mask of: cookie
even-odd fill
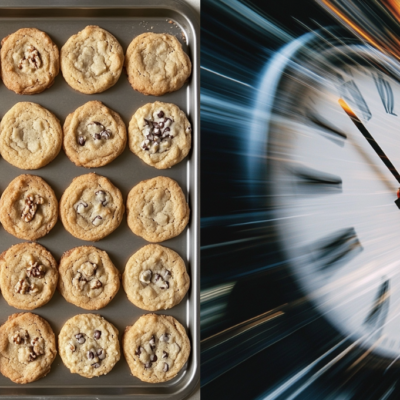
[[[124,122],[118,114],[105,106],[100,101],[90,101],[77,109],[72,113],[68,115],[64,124],[64,135],[63,146],[66,153],[70,160],[78,166],[82,166],[88,168],[104,166],[112,161],[122,153],[125,148],[127,139],[126,128]]]
[[[18,238],[32,241],[42,237],[49,233],[56,223],[58,218],[58,202],[53,190],[41,177],[25,174],[17,177],[10,183],[4,192],[0,200],[0,221],[7,232]]]
[[[191,147],[191,125],[186,117],[185,113],[179,109],[176,105],[168,103],[157,102],[147,104],[138,109],[131,119],[129,126],[129,149],[146,163],[158,169],[164,169],[169,168],[183,160],[187,155]]]
[[[1,122],[0,127],[0,148],[1,156],[9,163],[18,168],[28,170],[38,169],[50,163],[58,154],[62,145],[62,129],[59,120],[49,111],[36,103],[24,102],[16,104],[6,113]]]
[[[124,56],[122,47],[114,36],[105,30],[97,26],[87,26],[85,29],[70,37],[61,50],[61,68],[63,76],[69,85],[74,89],[82,93],[88,94],[101,93],[115,84],[118,80],[122,71],[124,60]]]
[[[155,383],[164,382],[174,378],[186,363],[190,354],[191,346],[184,327],[174,318],[170,316],[152,314],[148,314],[139,318],[137,322],[131,327],[127,327],[122,341],[123,351],[126,359],[133,375],[145,382]]]
[[[189,220],[190,210],[180,186],[175,181],[170,178],[162,176],[147,180],[141,182],[131,189],[127,199],[127,217],[128,225],[132,232],[150,242],[161,242],[172,238],[180,234],[186,226]]]
[[[42,306],[49,302],[53,295],[57,286],[58,276],[57,264],[53,256],[42,246],[37,243],[24,243],[16,244],[0,255],[0,286],[4,298],[10,306],[20,309],[27,310],[32,310]]]
[[[65,191],[60,201],[60,214],[61,220],[66,230],[74,236],[79,239],[87,241],[98,241],[111,233],[120,225],[125,209],[121,192],[106,178],[94,173],[90,173],[75,178],[70,185]]]
[[[186,294],[190,284],[190,279],[187,273],[184,261],[175,251],[156,244],[150,244],[142,248],[130,257],[126,265],[122,279],[122,283],[129,300],[136,306],[145,310],[152,311],[171,308],[180,303]]]
[[[191,74],[191,62],[187,54],[183,51],[182,46],[175,36],[167,34],[158,34],[149,32],[140,35],[131,42],[127,50],[125,64],[129,81],[133,88],[143,94],[148,95],[160,96],[180,89],[188,79]]]
[[[3,81],[6,87],[18,94],[31,94],[40,93],[51,86],[59,72],[59,51],[57,47],[46,33],[34,28],[24,28],[4,38],[1,43],[1,73]]]
[[[107,253],[92,246],[82,246],[70,250],[64,253],[60,261],[59,271],[60,276],[58,288],[63,297],[69,302],[79,307],[89,310],[97,310],[106,306],[114,297],[118,291],[120,286],[120,274],[118,270],[111,261]]]
[[[7,321],[0,328],[0,372],[5,376],[15,383],[24,384],[32,382],[44,377],[50,372],[51,366],[57,354],[55,336],[50,326],[46,320],[36,314],[28,313],[18,313],[9,316]]]
[[[89,378],[102,375],[109,373],[120,358],[120,347],[118,337],[119,332],[114,326],[99,315],[95,314],[81,314],[73,317],[65,323],[60,332],[58,340],[60,355],[65,366],[70,369],[71,373],[76,373],[84,377]]]

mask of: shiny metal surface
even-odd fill
[[[19,398],[99,398],[103,399],[136,397],[150,399],[184,399],[196,387],[199,377],[199,198],[199,16],[188,6],[179,0],[131,1],[48,1],[40,0],[33,2],[26,0],[8,1],[0,0],[0,39],[24,27],[35,27],[48,33],[60,49],[68,38],[88,25],[98,25],[112,33],[119,41],[125,50],[134,37],[147,31],[172,33],[177,36],[193,62],[193,73],[189,83],[179,91],[157,98],[140,94],[132,89],[124,72],[115,86],[100,94],[86,95],[77,92],[68,86],[60,73],[52,87],[39,95],[28,96],[16,95],[0,84],[0,116],[4,115],[15,103],[22,101],[33,101],[49,109],[63,122],[68,114],[89,100],[98,100],[119,113],[127,125],[136,109],[145,104],[156,100],[175,103],[186,112],[193,127],[193,137],[192,150],[186,160],[168,170],[158,170],[146,165],[127,148],[121,156],[107,166],[90,170],[75,166],[62,151],[54,161],[42,169],[28,172],[13,167],[4,160],[0,158],[0,192],[4,191],[10,181],[22,173],[31,173],[42,177],[51,185],[59,199],[74,177],[91,172],[106,176],[121,190],[125,199],[130,189],[140,181],[161,175],[170,177],[178,181],[187,196],[191,211],[191,218],[188,228],[179,236],[162,244],[175,250],[185,259],[191,279],[191,287],[187,296],[180,305],[170,310],[157,312],[175,316],[187,329],[192,345],[192,352],[187,365],[176,378],[163,384],[147,384],[132,376],[123,355],[110,374],[99,378],[87,379],[69,372],[58,355],[48,376],[36,382],[21,386],[0,375],[0,399],[15,396]],[[64,229],[60,221],[48,235],[37,241],[44,246],[59,260],[63,252],[77,246],[92,244],[108,253],[119,270],[123,272],[127,259],[147,242],[130,231],[125,218],[120,227],[106,238],[96,243],[84,242],[73,237]],[[108,306],[96,312],[114,324],[119,329],[121,338],[126,327],[133,324],[144,312],[130,303],[122,287],[116,297]],[[57,336],[65,321],[74,315],[88,312],[66,302],[57,291],[51,301],[43,307],[32,311],[42,316],[49,322]],[[0,228],[0,252],[21,241]],[[8,306],[4,299],[0,297],[0,324],[10,315],[20,311]]]

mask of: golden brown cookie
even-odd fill
[[[123,351],[126,359],[133,375],[146,382],[155,383],[164,382],[174,378],[183,367],[187,361],[191,350],[190,342],[188,338],[184,327],[174,318],[170,316],[151,314],[141,316],[136,323],[131,327],[127,327],[122,341]]]
[[[61,68],[63,76],[69,85],[74,89],[80,92],[87,94],[101,93],[115,84],[119,79],[124,63],[124,56],[122,47],[114,36],[107,31],[97,26],[87,26],[85,29],[70,37],[61,50]]]
[[[70,185],[65,191],[60,201],[60,214],[61,220],[66,230],[79,239],[89,241],[98,241],[111,233],[120,225],[125,209],[121,192],[106,178],[94,173],[91,173],[74,178]]]
[[[119,332],[114,326],[99,315],[95,314],[81,314],[73,317],[66,322],[60,332],[58,340],[60,355],[65,366],[70,369],[71,373],[76,373],[84,377],[89,378],[106,374],[111,371],[114,366],[120,359],[120,348],[118,336]]]
[[[187,155],[191,147],[191,125],[186,117],[185,113],[178,108],[175,104],[158,102],[153,103],[149,103],[143,106],[136,111],[131,120],[129,126],[129,149],[146,163],[158,169],[164,169],[169,168],[183,160]]]
[[[0,255],[0,285],[3,296],[9,305],[22,310],[32,310],[42,306],[49,302],[53,295],[57,286],[58,278],[57,264],[53,256],[42,246],[37,243],[24,243],[16,244]]]
[[[55,336],[50,326],[46,320],[37,315],[30,313],[19,313],[9,316],[7,321],[0,328],[0,369],[1,373],[15,383],[24,384],[32,382],[44,377],[50,372],[51,366],[57,354]]]
[[[97,310],[106,306],[114,297],[118,291],[120,286],[120,274],[118,270],[111,261],[107,253],[92,246],[82,246],[70,250],[63,254],[61,259],[59,268],[60,276],[58,288],[63,297],[69,302],[79,307],[89,310]]]
[[[130,229],[137,235],[142,237],[146,240],[152,242],[161,242],[172,238],[180,234],[186,226],[189,220],[190,210],[183,193],[178,183],[170,178],[162,176],[143,181],[132,188],[128,196],[127,203],[127,219]]]
[[[175,36],[167,34],[159,34],[148,32],[140,35],[133,39],[127,50],[125,64],[128,75],[129,81],[134,89],[146,95],[160,96],[169,92],[175,91],[181,88],[190,76],[192,67],[191,62],[187,54],[183,51],[182,46]]]
[[[186,271],[186,267],[182,258],[174,251],[165,247],[155,244],[151,244],[143,247],[131,256],[126,265],[122,279],[122,283],[129,300],[136,306],[145,310],[152,311],[171,308],[180,303],[186,294],[190,284],[190,278]]]
[[[59,72],[59,52],[57,47],[46,33],[34,28],[24,28],[4,38],[1,43],[1,73],[3,81],[6,87],[18,94],[31,94],[40,93],[51,86]]]
[[[6,113],[1,122],[0,127],[0,148],[1,156],[8,162],[16,167],[27,170],[38,169],[50,163],[58,154],[62,145],[62,129],[59,120],[49,111],[36,103],[26,102],[22,102],[16,104]]]
[[[64,137],[63,146],[66,153],[69,158],[75,165],[90,168],[103,166],[111,162],[122,153],[125,148],[127,139],[126,128],[124,123],[119,114],[108,108],[98,101],[90,101],[77,109],[72,113],[68,115],[64,124]]]
[[[57,221],[58,217],[58,202],[53,190],[43,179],[37,176],[25,174],[19,176],[12,181],[5,190],[0,200],[0,221],[7,232],[18,238],[28,240],[35,240],[46,235],[53,228]]]

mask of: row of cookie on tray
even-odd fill
[[[122,153],[128,140],[126,127],[120,115],[98,101],[89,101],[67,116],[63,128],[55,115],[37,103],[25,102],[17,103],[5,114],[0,124],[0,153],[5,160],[16,167],[27,170],[34,170],[45,166],[55,158],[63,147],[68,158],[77,165],[88,168],[101,167],[110,163]],[[183,160],[189,153],[191,146],[191,125],[183,111],[173,104],[156,101],[140,107],[131,118],[128,131],[130,150],[146,163],[159,169],[169,168]]]
[[[65,229],[76,238],[87,241],[97,241],[107,236],[117,228],[122,221],[125,210],[125,206],[121,192],[108,178],[92,173],[76,177],[62,195],[59,206],[57,198],[53,190],[43,178],[34,175],[24,174],[12,180],[3,193],[0,200],[0,221],[6,231],[18,238],[28,240],[36,240],[48,234],[55,225],[59,215]],[[132,188],[128,195],[126,204],[127,218],[128,225],[134,234],[142,237],[149,242],[162,242],[177,236],[184,230],[188,223],[190,214],[190,210],[182,190],[176,181],[168,177],[159,176],[154,178],[142,181]]]
[[[190,283],[190,279],[187,273],[185,263],[178,253],[168,248],[155,244],[146,245],[133,254],[128,261],[121,279],[120,272],[114,265],[106,252],[92,246],[82,246],[74,248],[64,253],[58,266],[56,261],[50,252],[42,246],[36,243],[27,242],[14,245],[0,255],[0,288],[4,298],[10,306],[23,310],[33,310],[43,306],[50,301],[57,287],[63,297],[70,303],[87,310],[97,310],[103,308],[113,300],[120,288],[120,280],[129,300],[135,305],[143,310],[154,311],[169,309],[180,303],[187,293]]]
[[[125,57],[122,47],[116,38],[109,32],[97,26],[87,26],[84,30],[70,37],[62,48],[60,52],[47,33],[34,28],[23,28],[3,39],[1,43],[1,73],[4,84],[9,89],[19,94],[31,94],[40,93],[51,86],[59,72],[60,67],[65,80],[72,88],[82,93],[88,94],[101,93],[116,84],[125,65],[129,81],[132,87],[143,94],[159,96],[180,89],[190,76],[192,67],[190,59],[175,36],[167,34],[144,33],[133,39],[128,48]]]
[[[175,377],[187,361],[191,350],[190,342],[183,326],[174,317],[162,315],[148,314],[139,318],[133,325],[127,327],[122,339],[123,352],[132,374],[143,381],[152,383],[165,382]],[[55,335],[50,325],[44,318],[32,313],[12,314],[0,328],[0,372],[15,383],[26,384],[37,380],[47,375],[57,354],[57,348]],[[121,357],[119,333],[116,327],[98,314],[81,314],[68,319],[58,335],[58,350],[65,366],[72,372],[87,378],[97,377],[109,373]]]

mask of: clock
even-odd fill
[[[400,63],[375,49],[359,42],[352,43],[320,34],[309,35],[282,51],[287,52],[285,57],[273,60],[264,75],[263,84],[269,81],[270,97],[268,101],[260,95],[256,109],[250,146],[250,155],[258,150],[260,158],[250,157],[249,169],[253,180],[258,173],[266,185],[267,201],[273,212],[277,234],[291,271],[302,291],[322,317],[345,337],[379,357],[394,359],[400,356],[400,211],[398,198],[400,162]],[[259,118],[265,118],[267,129],[259,129],[263,121]],[[256,161],[264,156],[268,155],[266,164]]]

